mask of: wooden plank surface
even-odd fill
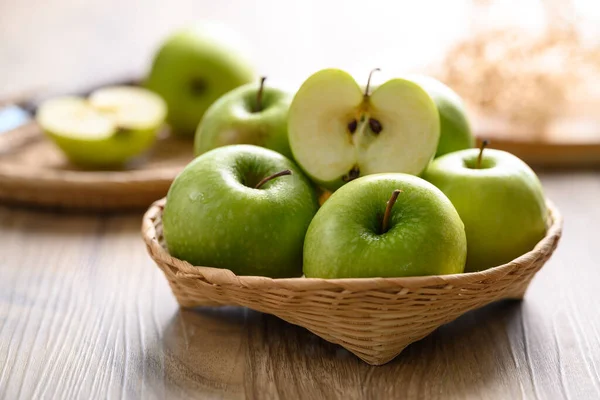
[[[564,236],[552,261],[536,276],[524,301],[498,303],[466,315],[415,344],[390,363],[380,367],[369,367],[346,351],[278,318],[241,308],[207,309],[187,312],[179,309],[161,272],[148,257],[139,235],[141,214],[94,216],[59,214],[0,206],[0,399],[63,398],[284,398],[409,398],[458,399],[469,398],[512,399],[525,398],[556,399],[591,399],[600,397],[600,276],[598,248],[600,181],[597,173],[541,174],[547,193],[557,204],[565,218]]]
[[[342,349],[271,316],[239,308],[181,311],[175,302],[163,276],[147,256],[139,234],[141,214],[96,216],[59,214],[0,206],[0,399],[65,398],[84,399],[107,398],[282,398],[380,398],[600,399],[600,257],[598,251],[600,180],[597,172],[543,174],[543,184],[566,218],[564,236],[553,259],[536,277],[524,301],[495,304],[462,317],[410,347],[394,361],[382,367],[369,367]],[[205,0],[173,0],[167,3],[112,0],[78,2],[70,0],[5,0],[0,2],[0,95],[91,84],[143,73],[159,40],[175,28],[199,19],[218,19],[237,27],[251,43],[260,72],[274,79],[298,83],[316,69],[336,65],[364,75],[375,66],[411,71],[437,59],[442,48],[465,33],[470,25],[464,15],[469,2],[409,1],[282,2],[275,0],[220,2]]]

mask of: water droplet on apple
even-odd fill
[[[193,193],[189,193],[189,199],[194,202],[199,201],[203,201],[204,199],[204,194],[201,192],[191,192]]]

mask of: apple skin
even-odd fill
[[[332,194],[319,210],[310,225],[305,239],[304,252],[304,272],[307,277],[338,278],[398,277],[462,273],[465,265],[467,243],[463,224],[453,205],[439,189],[422,179],[412,175],[396,173],[381,173],[358,178],[348,183]],[[387,202],[395,189],[402,190],[391,212],[389,231],[380,235],[380,226]]]
[[[63,152],[70,162],[86,169],[103,169],[120,168],[133,158],[142,154],[152,146],[156,140],[157,129],[136,130],[126,129],[121,129],[111,137],[100,139],[80,139],[73,137],[68,137],[49,131],[45,132]]]
[[[231,145],[212,150],[194,159],[176,178],[169,190],[163,216],[164,237],[171,255],[189,262],[194,265],[229,269],[239,275],[266,276],[276,278],[301,276],[302,272],[302,252],[305,233],[318,207],[317,197],[310,182],[293,162],[275,151],[251,145]],[[292,175],[278,177],[266,183],[259,189],[253,188],[261,179],[286,169],[292,170]]]
[[[440,121],[440,137],[435,157],[439,157],[445,154],[460,150],[472,148],[475,144],[475,138],[472,132],[467,116],[465,107],[463,102],[459,95],[446,85],[432,77],[421,75],[415,75],[410,78],[427,92],[433,100],[438,110]]]
[[[527,164],[512,154],[494,149],[484,149],[481,169],[474,168],[479,153],[479,149],[469,149],[447,154],[433,161],[423,177],[443,191],[453,203],[465,225],[468,247],[466,272],[478,271],[504,264],[531,250],[545,235],[547,227],[547,211],[542,186],[536,175]]]
[[[169,37],[163,44],[155,56],[149,75],[146,80],[145,86],[162,96],[168,107],[167,121],[174,132],[179,135],[192,137],[204,113],[212,103],[222,95],[233,89],[256,79],[254,69],[243,52],[243,44],[239,43],[233,32],[218,24],[199,24],[185,28]]]
[[[257,94],[260,85],[256,83],[250,83],[237,88],[220,97],[206,112],[197,130],[194,145],[195,155],[199,155],[218,147],[234,144],[251,144],[267,148],[276,151],[289,158],[294,159],[288,141],[287,128],[287,122],[289,107],[293,96],[284,90],[268,86],[264,86],[262,94],[261,111],[255,111],[257,103]]]

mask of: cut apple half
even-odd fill
[[[153,142],[157,132],[166,117],[167,108],[161,97],[146,89],[126,86],[115,86],[97,90],[86,99],[72,96],[52,98],[41,105],[36,115],[36,119],[41,128],[65,153],[73,161],[78,164],[100,165],[119,164],[147,149]]]
[[[161,125],[166,115],[166,106],[163,100],[157,95],[145,89],[125,86],[104,88],[92,93],[88,99],[69,96],[55,98],[47,101],[38,109],[37,120],[42,128],[54,134],[84,139],[102,139],[112,136],[120,130],[145,130],[155,128]]]
[[[122,86],[101,89],[93,93],[89,98],[89,105],[111,119],[112,119],[117,127],[125,127],[129,129],[142,130],[154,128],[162,124],[166,116],[167,107],[161,97],[146,89],[135,87],[128,87]]]
[[[435,154],[440,134],[439,116],[433,100],[418,84],[406,79],[397,78],[386,81],[370,93],[369,82],[363,91],[351,75],[338,69],[325,69],[314,74],[305,81],[296,94],[290,108],[288,125],[290,146],[296,160],[311,178],[327,189],[335,190],[347,182],[360,176],[388,172],[399,172],[417,175],[423,171]]]
[[[44,130],[56,135],[94,140],[95,139],[104,139],[113,135],[117,131],[117,126],[113,120],[92,107],[87,100],[75,97],[62,97],[50,100],[42,105],[38,110],[37,115],[37,121]]]

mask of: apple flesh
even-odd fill
[[[192,161],[174,181],[169,190],[163,216],[164,237],[170,254],[194,265],[229,269],[239,275],[254,275],[278,278],[300,276],[302,272],[302,250],[306,230],[318,207],[318,201],[311,183],[294,163],[277,152],[252,145],[232,145],[218,148],[203,154]],[[288,169],[291,175],[272,176]],[[273,177],[268,182],[260,184],[266,177]]]
[[[464,104],[460,96],[449,87],[443,83],[431,77],[422,75],[416,75],[409,78],[417,83],[427,91],[435,103],[438,110],[440,122],[440,138],[435,157],[438,157],[451,152],[472,148],[475,144],[475,139],[470,127]]]
[[[334,192],[318,211],[308,229],[304,247],[304,272],[306,277],[339,278],[397,277],[461,273],[464,269],[467,245],[463,223],[453,205],[439,189],[419,177],[405,174],[385,173],[358,178]],[[385,219],[385,215],[392,193],[399,189],[397,197]]]
[[[237,87],[255,80],[254,70],[245,54],[245,46],[235,32],[221,25],[213,23],[205,23],[192,26],[175,33],[166,40],[156,54],[150,71],[145,83],[146,87],[156,92],[164,98],[168,106],[167,120],[175,134],[192,137],[204,113],[214,101],[224,94]]]
[[[292,96],[284,90],[264,85],[264,78],[260,84],[253,83],[241,86],[220,97],[206,112],[200,124],[196,133],[194,146],[195,154],[199,155],[218,147],[234,144],[251,144],[271,149],[280,153],[287,157],[292,159],[292,154],[289,146],[287,130],[287,118]]]
[[[469,149],[445,155],[433,161],[423,177],[443,191],[453,203],[465,225],[468,247],[466,270],[470,272],[482,270],[504,264],[531,250],[546,235],[547,211],[542,187],[535,173],[522,160],[507,152],[491,149],[484,150],[478,167],[479,149]]]
[[[91,168],[118,167],[122,165],[151,147],[155,140],[157,132],[164,122],[167,106],[159,96],[143,88],[123,86],[115,86],[97,90],[87,99],[71,96],[57,97],[42,103],[36,115],[36,120],[43,130],[65,154],[70,161],[79,166]]]
[[[327,189],[335,190],[351,180],[364,175],[387,172],[398,172],[419,175],[434,156],[438,143],[440,131],[438,112],[432,98],[417,84],[405,79],[390,79],[369,93],[369,86],[364,92],[349,73],[335,69],[325,69],[314,74],[305,81],[293,99],[290,109],[288,126],[290,146],[297,162],[313,180]]]

